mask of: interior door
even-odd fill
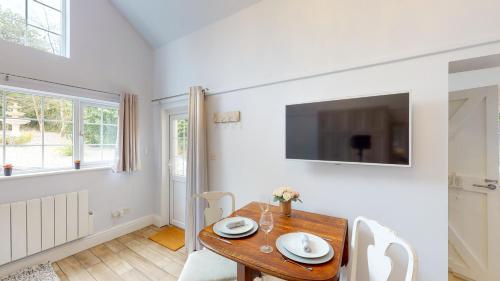
[[[187,152],[187,131],[188,122],[186,114],[170,115],[170,157],[169,161],[170,175],[170,224],[174,225],[180,228],[185,228],[186,194]]]
[[[450,93],[449,108],[449,263],[450,271],[472,280],[481,281],[493,281],[500,280],[500,190],[498,190],[499,164],[499,119],[498,86],[478,88]]]

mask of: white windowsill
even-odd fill
[[[104,170],[112,170],[112,166],[102,166],[94,167],[96,166],[92,167],[83,167],[80,169],[54,170],[56,171],[46,171],[30,173],[21,174],[9,176],[0,175],[0,181],[14,180],[19,179],[35,177],[46,176],[65,174],[77,173],[93,171]]]

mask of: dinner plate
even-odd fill
[[[318,258],[327,255],[330,249],[329,245],[325,240],[318,236],[311,234],[303,232],[295,232],[282,235],[282,241],[283,245],[287,250],[295,255],[305,258]],[[309,239],[309,245],[311,249],[311,252],[307,252],[303,250],[302,243],[303,235],[307,235]]]
[[[239,234],[233,234],[235,235],[229,234],[227,234],[219,230],[220,226],[218,223],[214,224],[212,228],[215,233],[220,236],[225,238],[234,239],[241,238],[249,236],[253,234],[257,231],[259,227],[257,223],[254,221],[250,219],[252,222],[253,227],[247,232]]]
[[[236,235],[239,234],[245,233],[251,230],[254,226],[251,219],[243,217],[232,217],[226,218],[216,223],[219,225],[217,226],[220,231],[226,234]],[[245,224],[242,226],[231,228],[227,227],[228,224],[239,220],[244,220]]]
[[[276,246],[277,250],[287,258],[292,260],[298,262],[305,264],[320,264],[325,263],[331,260],[334,256],[334,251],[330,244],[328,244],[329,246],[329,251],[327,255],[317,258],[305,258],[295,255],[289,251],[285,248],[282,242],[282,237],[284,236],[280,236],[276,241]]]

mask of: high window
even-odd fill
[[[57,55],[68,56],[68,47],[66,43],[68,38],[67,25],[67,13],[69,0],[0,0],[0,38],[12,42],[31,47]]]
[[[96,102],[90,103],[81,99],[55,95],[32,93],[26,91],[0,90],[0,161],[4,164],[12,164],[17,171],[25,172],[71,168],[75,160],[81,160],[81,165],[110,165],[115,161],[117,154],[118,111],[116,104]]]

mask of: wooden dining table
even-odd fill
[[[203,229],[198,236],[202,244],[208,249],[237,263],[237,281],[249,281],[263,273],[287,280],[311,281],[316,280],[339,280],[341,266],[346,265],[348,261],[348,223],[345,219],[297,210],[293,210],[290,217],[281,215],[279,207],[271,206],[269,211],[273,213],[274,227],[269,234],[269,243],[275,249],[269,254],[260,252],[260,246],[265,245],[265,233],[260,230],[248,237],[236,239],[226,239],[230,244],[219,239],[210,225]],[[277,237],[290,232],[307,232],[324,238],[334,248],[334,255],[333,259],[325,263],[317,265],[306,265],[312,267],[312,272],[298,265],[290,262],[286,262],[281,254],[276,248],[275,244]],[[247,217],[259,222],[261,211],[258,202],[252,202],[230,215]]]

